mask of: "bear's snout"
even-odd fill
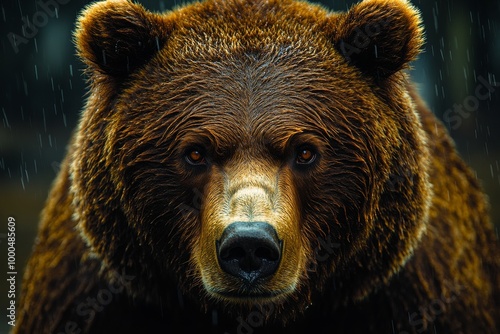
[[[282,242],[279,238],[274,227],[267,223],[263,222],[234,222],[225,229],[220,239],[216,243],[217,254],[220,267],[224,272],[241,279],[248,285],[252,285],[260,279],[273,275],[278,268],[281,258]]]
[[[258,157],[254,157],[250,163],[241,163],[249,157],[236,155],[224,167],[215,170],[205,191],[200,220],[201,231],[199,241],[194,247],[193,259],[200,272],[205,290],[212,296],[227,302],[249,304],[260,302],[281,301],[294,292],[305,269],[305,256],[307,244],[302,242],[300,225],[301,217],[298,204],[298,198],[290,170],[273,165]]]

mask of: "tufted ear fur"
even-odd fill
[[[76,43],[79,55],[88,66],[91,71],[96,71],[111,76],[126,76],[146,62],[163,46],[167,39],[172,27],[162,16],[149,12],[140,5],[131,2],[127,0],[108,0],[93,4],[84,11],[79,18],[75,35]]]
[[[384,79],[406,67],[408,63],[416,58],[423,43],[423,34],[420,16],[417,10],[406,0],[366,0],[350,8],[348,12],[340,14],[335,20],[333,34],[335,47],[346,59],[349,63],[357,67],[364,73],[377,79]]]

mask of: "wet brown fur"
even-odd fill
[[[90,78],[90,96],[63,165],[43,213],[39,235],[24,278],[18,323],[13,333],[65,333],[74,326],[87,333],[143,333],[173,330],[177,333],[236,331],[254,307],[265,306],[264,332],[313,333],[497,333],[500,329],[500,289],[498,243],[488,219],[487,202],[476,179],[459,157],[445,129],[421,101],[404,71],[423,45],[418,12],[407,1],[366,0],[346,13],[331,13],[309,3],[286,0],[212,0],[187,6],[163,15],[150,13],[140,6],[126,1],[105,1],[89,6],[79,19],[75,41]],[[239,281],[221,271],[215,253],[215,242],[234,219],[268,220],[284,242],[283,261],[274,276],[260,285],[258,291],[275,297],[229,298],[219,292],[239,292]],[[92,319],[78,307],[119,281],[118,274],[133,277]],[[315,163],[305,169],[295,165],[296,150],[305,143],[319,152]],[[192,147],[203,147],[208,166],[192,168],[183,157]]]

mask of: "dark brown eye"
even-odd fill
[[[303,165],[312,163],[315,159],[316,158],[316,154],[312,149],[305,147],[307,148],[300,148],[297,153],[296,163],[299,164]]]
[[[193,165],[202,165],[206,163],[205,157],[204,156],[201,152],[200,150],[194,149],[187,152],[186,158],[187,162]]]

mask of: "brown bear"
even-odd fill
[[[319,6],[293,0],[210,0],[192,4],[164,14],[154,14],[129,1],[106,1],[92,4],[80,17],[76,31],[77,49],[87,68],[91,93],[44,211],[37,241],[26,271],[14,333],[436,333],[498,333],[500,329],[500,292],[498,244],[488,218],[487,202],[474,175],[460,159],[444,127],[425,106],[413,88],[405,71],[424,43],[418,11],[405,0],[365,0],[344,13],[329,12]]]

